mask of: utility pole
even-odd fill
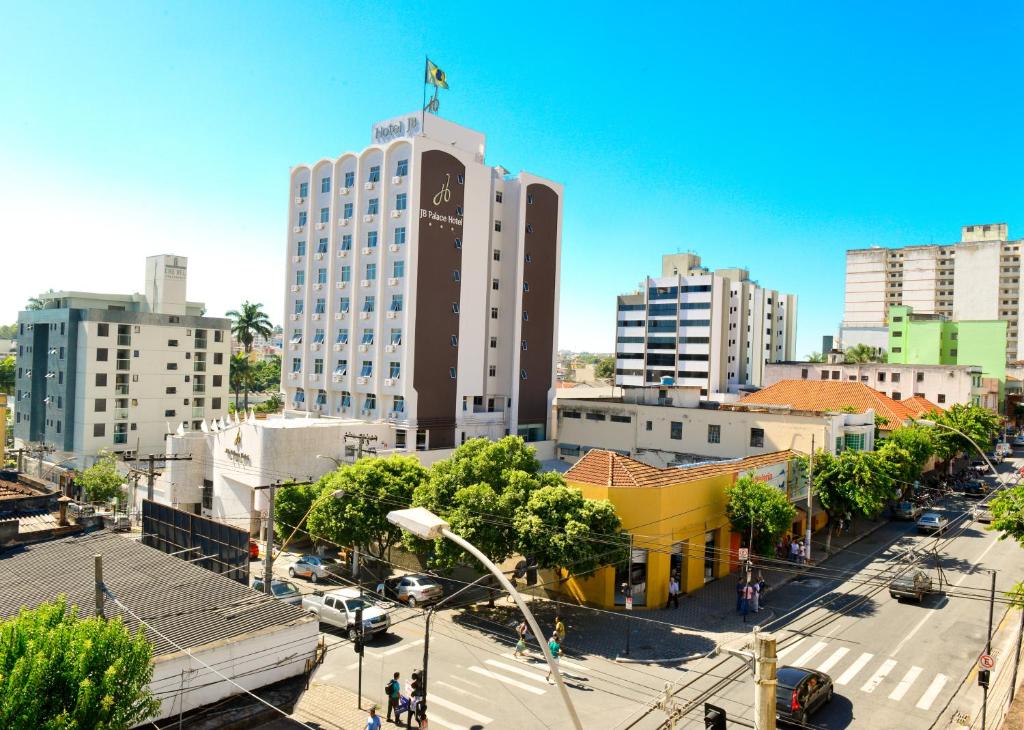
[[[1010,689],[1010,702],[1012,703],[1014,697],[1017,681],[1018,666],[1020,662],[1020,658],[1022,646],[1022,639],[1024,639],[1024,606],[1021,606],[1021,624],[1018,631],[1016,646],[1015,657],[1013,666],[1012,679]]]
[[[996,588],[996,570],[990,570],[991,578],[991,586],[989,604],[989,608],[988,627],[985,654],[991,657],[991,645],[993,626],[993,619]],[[983,696],[981,730],[985,730],[987,716],[988,682],[982,684]]]
[[[40,442],[38,449],[38,477],[42,480],[43,472],[43,462],[45,453],[51,453],[55,451],[55,447],[47,445],[45,442]]]
[[[147,477],[147,499],[153,502],[156,471],[155,461],[159,459],[165,462],[174,461],[191,461],[193,457],[190,455],[184,456],[175,454],[169,455],[160,455],[148,454],[148,468],[145,470],[130,466],[128,467],[131,473]]]
[[[427,711],[427,684],[428,668],[429,646],[430,624],[435,610],[435,606],[431,606],[427,611],[425,617],[424,651],[423,656],[423,664],[421,676],[421,689],[422,695],[419,703],[417,703],[417,714],[424,713]]]
[[[755,677],[754,698],[754,707],[755,711],[754,722],[755,730],[776,730],[776,704],[777,670],[776,637],[770,633],[754,632],[754,673]]]
[[[104,619],[104,593],[105,587],[103,582],[102,559],[102,555],[96,554],[94,558],[95,586],[95,613],[98,618]]]
[[[626,560],[627,576],[627,587],[624,605],[626,611],[632,610],[632,568],[633,546],[633,534],[629,533],[629,546]],[[630,634],[631,626],[629,620],[625,620],[626,640],[624,655],[628,656],[630,652]],[[536,637],[540,640],[543,641],[543,637]]]
[[[345,433],[343,437],[343,442],[347,445],[349,439],[357,441],[357,454],[356,459],[357,461],[363,457],[364,451],[376,455],[376,449],[371,447],[366,446],[366,444],[377,441],[377,437],[373,435],[359,434],[349,434]]]
[[[254,490],[268,489],[268,501],[267,517],[265,524],[264,591],[267,595],[272,595],[273,561],[274,510],[275,500],[275,488],[287,486],[300,486],[312,484],[312,479],[302,482],[291,482],[286,485],[282,482],[278,482],[254,487]]]
[[[22,448],[11,450],[17,454],[17,468],[19,472],[24,472],[24,456],[28,451],[28,449]]]
[[[815,437],[812,433],[811,442],[811,449],[809,459],[808,481],[807,488],[807,519],[806,540],[805,561],[806,565],[811,563],[811,553],[813,514],[812,495],[813,471],[815,444]]]

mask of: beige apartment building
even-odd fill
[[[838,409],[738,403],[720,404],[701,400],[699,386],[665,388],[653,387],[625,389],[619,397],[576,399],[560,396],[557,407],[557,450],[560,460],[574,463],[591,449],[604,449],[622,454],[659,467],[750,456],[791,449],[807,454],[813,447],[834,453],[845,448],[874,449],[874,410],[869,408],[855,414]]]
[[[1003,319],[1008,321],[1007,356],[1008,361],[1024,359],[1024,341],[1019,339],[1021,287],[1021,239],[1010,240],[1007,223],[962,226],[960,242],[941,245],[923,245],[888,248],[878,246],[847,251],[844,316],[840,334],[842,345],[848,347],[861,343],[882,349],[888,348],[887,313],[891,305],[906,305],[921,314],[941,314],[953,320],[986,320]]]

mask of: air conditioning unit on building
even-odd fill
[[[389,277],[388,280],[388,285],[391,286],[397,286],[399,283],[399,279],[395,277]]]
[[[396,319],[399,313],[395,311],[390,311],[390,309],[387,313],[387,318],[390,319]]]
[[[341,227],[347,226],[349,223],[350,218],[340,218],[338,221],[338,226]]]
[[[360,376],[361,377],[357,377],[356,381],[358,385],[365,385],[368,383],[369,379],[370,378],[366,377]]]
[[[360,283],[362,288],[368,288],[370,285],[370,280],[366,279],[362,279]]]
[[[294,227],[293,228],[293,233],[297,234],[302,232],[304,227],[300,226],[296,226]]]
[[[298,372],[290,372],[287,377],[291,380],[295,380],[299,379],[300,373]]]
[[[296,206],[297,205],[301,205],[305,203],[305,198],[301,197],[302,196],[298,196],[294,198]]]
[[[375,182],[366,182],[364,185],[364,189],[370,191],[370,190],[374,190],[375,186]]]
[[[324,229],[326,224],[322,222],[317,222],[315,225],[315,229],[318,230],[322,230]]]
[[[388,420],[401,420],[404,416],[404,411],[390,411],[388,414]]]
[[[302,256],[298,255],[294,255],[291,260],[295,263],[298,263],[302,261]]]
[[[365,223],[370,223],[374,221],[374,215],[372,214],[368,214],[364,215],[363,219]]]
[[[396,381],[396,379],[391,378],[387,378],[383,380],[386,387],[390,387],[395,385]]]
[[[365,255],[370,255],[374,253],[374,249],[371,247],[363,247],[362,250],[362,254]]]
[[[400,248],[399,244],[394,243],[389,245],[389,250],[392,252],[399,252]]]
[[[358,348],[360,352],[364,352],[364,353],[369,351],[369,345],[365,344],[360,344]]]
[[[291,288],[290,288],[292,292],[296,292],[300,291],[301,287],[302,286],[295,284],[297,285],[292,285]]]
[[[335,343],[332,348],[336,351],[340,351],[343,349],[344,345],[341,343]]]
[[[396,219],[400,217],[402,212],[401,210],[392,210],[391,213],[391,217]]]
[[[311,316],[313,320],[318,320],[322,319],[322,314],[320,313],[315,313]]]
[[[318,282],[319,283],[314,283],[313,286],[314,290],[322,290],[324,285],[323,284]]]
[[[341,249],[340,248],[337,255],[342,258],[344,258],[348,256],[348,251]]]
[[[319,343],[312,343],[311,346],[311,350],[315,351],[319,351],[321,348],[321,344]]]
[[[340,196],[345,196],[349,194],[350,190],[349,188],[345,187],[341,187],[338,192]]]
[[[299,320],[301,315],[297,313],[294,313],[290,315],[291,320],[293,321],[297,321]]]
[[[342,382],[345,376],[340,374],[333,374],[332,377],[332,381],[335,382]]]
[[[389,344],[385,346],[384,350],[388,353],[392,353],[396,351],[396,345],[393,344]]]
[[[392,178],[392,184],[397,185],[402,183],[404,179],[403,176],[397,176],[397,175]]]
[[[361,311],[360,314],[360,319],[365,320],[370,318],[370,312],[365,311]]]
[[[321,260],[324,258],[324,254],[319,252],[318,252],[314,254],[315,261],[316,260]]]
[[[340,281],[336,282],[336,288],[339,289],[343,289],[347,287],[349,281],[343,280]]]

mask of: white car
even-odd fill
[[[369,602],[368,596],[362,596],[357,588],[344,588],[323,594],[318,591],[303,597],[301,603],[302,609],[316,616],[320,622],[339,628],[345,632],[350,641],[355,641],[358,635],[358,628],[356,622],[356,611],[361,610],[363,636],[367,638],[390,629],[390,620],[388,614],[379,607]]]

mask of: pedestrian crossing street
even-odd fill
[[[884,697],[896,702],[915,701],[915,708],[925,711],[930,709],[949,681],[949,677],[941,673],[923,677],[925,669],[917,665],[900,666],[900,662],[893,658],[877,657],[868,651],[855,656],[847,646],[834,646],[825,641],[818,641],[813,637],[802,637],[792,644],[778,651],[778,656],[787,665],[807,668],[829,673],[833,678],[837,693],[845,687]],[[832,673],[833,669],[840,672],[838,676]]]
[[[437,678],[431,673],[427,701],[430,726],[454,730],[465,730],[470,727],[479,727],[494,722],[494,718],[475,708],[481,704],[487,709],[497,706],[493,682],[497,682],[516,693],[539,696],[557,688],[546,680],[547,665],[535,655],[525,658],[517,658],[510,652],[497,659],[485,659],[480,664],[467,666],[447,673]],[[586,679],[587,671],[582,664],[562,658],[559,663],[565,680]]]

